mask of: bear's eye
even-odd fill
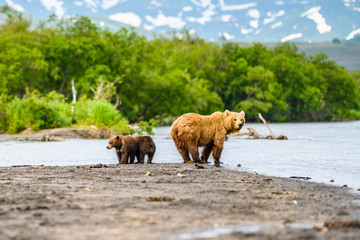
[[[237,119],[234,119],[235,122]]]

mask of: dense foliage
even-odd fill
[[[244,110],[248,120],[255,120],[259,111],[270,121],[314,121],[352,119],[360,119],[360,105],[359,76],[355,73],[351,75],[343,67],[328,59],[324,54],[309,56],[298,52],[295,44],[285,43],[270,49],[258,43],[248,47],[240,47],[235,43],[216,44],[190,35],[184,30],[181,37],[175,36],[171,38],[157,37],[151,41],[124,28],[115,33],[97,27],[88,18],[82,17],[60,20],[52,15],[47,22],[42,22],[35,28],[31,28],[30,20],[4,6],[1,10],[7,17],[6,22],[0,26],[0,90],[1,95],[0,112],[0,131],[17,132],[29,125],[36,129],[70,125],[77,121],[103,126],[112,125],[127,119],[131,122],[154,119],[164,122],[168,121],[181,114],[191,112],[206,114],[225,109],[237,111]],[[76,103],[78,111],[69,115],[70,102],[65,99],[72,100],[72,80],[77,91],[77,98],[82,100]],[[34,120],[34,116],[42,116],[40,121]],[[51,95],[56,95],[55,99],[51,100]],[[32,94],[36,90],[39,95]],[[99,119],[96,114],[103,116]]]

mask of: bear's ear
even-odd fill
[[[230,115],[230,112],[227,110],[226,109],[224,113],[225,115],[226,116]]]
[[[239,113],[242,114],[245,118],[245,113],[246,112],[242,111]]]
[[[118,136],[116,136],[116,140],[119,140],[120,137]]]

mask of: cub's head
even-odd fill
[[[112,147],[116,148],[120,148],[122,144],[120,143],[122,143],[121,139],[122,141],[122,136],[120,135],[116,135],[118,136],[111,136],[109,140],[106,148],[109,149],[114,148]]]
[[[231,133],[240,131],[240,130],[245,124],[245,115],[244,111],[242,111],[239,113],[235,112],[231,112],[227,110],[224,113],[224,124],[228,134]]]

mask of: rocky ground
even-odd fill
[[[314,239],[360,239],[360,196],[355,192],[351,192],[344,188],[336,187],[299,180],[264,176],[232,171],[207,165],[178,164],[106,165],[51,167],[20,167],[0,168],[0,239],[169,239]]]
[[[109,138],[111,134],[110,133],[109,129],[84,129],[62,128],[46,129],[36,132],[30,128],[25,130],[20,134],[0,134],[0,141],[62,141],[65,139],[98,139]]]

